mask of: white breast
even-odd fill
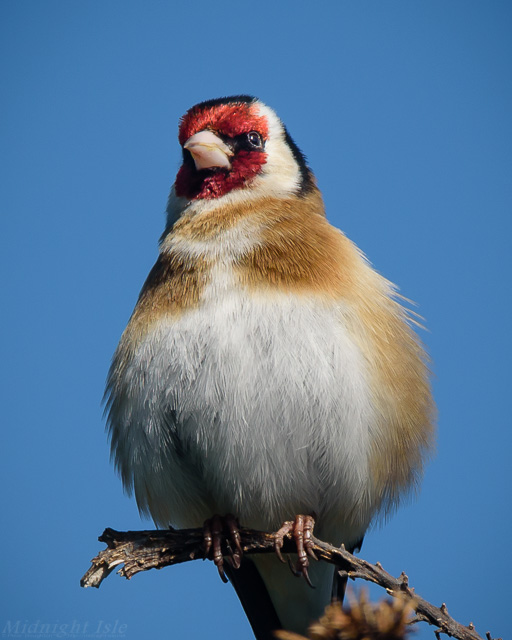
[[[363,358],[342,324],[345,310],[341,304],[328,306],[314,297],[284,294],[252,295],[234,287],[229,270],[224,269],[216,273],[200,307],[177,318],[165,317],[155,325],[139,346],[121,384],[130,399],[122,403],[113,421],[122,442],[121,465],[126,475],[132,475],[138,503],[161,525],[198,526],[214,513],[235,513],[244,525],[270,530],[297,513],[315,513],[326,531],[341,532],[339,541],[354,542],[365,529],[373,512],[367,465],[371,425],[374,419]]]

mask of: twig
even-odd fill
[[[92,561],[92,565],[80,581],[82,587],[99,587],[101,583],[117,566],[122,565],[118,573],[128,579],[140,572],[155,568],[160,569],[164,567],[204,557],[202,529],[158,530],[120,532],[107,528],[98,539],[108,545]],[[395,578],[384,570],[380,563],[372,564],[349,553],[344,547],[338,548],[313,537],[314,550],[318,558],[342,568],[340,575],[353,579],[359,578],[380,585],[392,596],[404,594],[412,599],[416,616],[413,622],[424,621],[436,627],[436,636],[442,633],[460,640],[485,640],[474,629],[473,623],[464,627],[450,616],[444,603],[439,607],[434,606],[416,594],[409,584],[407,575],[403,572],[399,578]],[[242,546],[244,554],[274,552],[274,535],[241,527],[240,532]],[[295,545],[290,536],[286,536],[283,553],[292,553],[296,551]],[[488,631],[485,639],[492,640]],[[229,554],[227,547],[224,551]]]

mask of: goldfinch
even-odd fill
[[[372,269],[360,250],[326,219],[322,197],[303,155],[274,111],[254,97],[242,95],[203,102],[190,109],[179,122],[179,137],[183,159],[168,201],[166,226],[160,240],[159,256],[142,289],[134,311],[113,358],[106,391],[112,453],[126,489],[135,495],[140,511],[151,516],[159,527],[202,527],[217,536],[227,513],[229,522],[267,531],[279,530],[285,520],[295,523],[285,530],[309,537],[314,518],[316,536],[351,550],[359,547],[370,522],[397,505],[401,496],[416,485],[433,441],[433,406],[425,353],[391,284]],[[258,640],[272,638],[272,630],[280,627],[303,633],[330,601],[337,582],[333,566],[317,561],[308,566],[313,589],[270,554],[240,560],[238,552],[228,571]],[[298,572],[308,576],[307,559],[301,558]]]

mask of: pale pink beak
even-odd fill
[[[191,153],[197,170],[213,168],[217,167],[231,169],[231,164],[229,158],[233,155],[233,151],[216,135],[211,131],[205,130],[195,134],[188,139],[183,146],[186,149]]]

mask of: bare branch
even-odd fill
[[[92,561],[92,566],[82,578],[80,584],[84,587],[99,587],[101,583],[117,566],[122,565],[117,572],[128,579],[140,572],[155,568],[160,569],[164,567],[204,557],[203,536],[203,529],[129,531],[120,532],[107,528],[98,539],[108,545]],[[344,547],[338,548],[312,537],[314,551],[318,558],[342,568],[339,574],[352,579],[358,578],[377,584],[384,588],[389,595],[396,597],[405,596],[411,599],[416,615],[413,622],[424,621],[436,627],[436,636],[442,633],[460,640],[485,640],[475,631],[472,622],[467,626],[461,625],[450,616],[444,603],[439,607],[434,606],[416,594],[410,586],[407,575],[403,573],[397,578],[386,572],[379,563],[372,564],[347,552]],[[241,544],[244,554],[267,553],[274,552],[274,535],[240,527]],[[291,536],[286,536],[284,540],[283,553],[293,553],[297,551]],[[486,635],[487,640],[493,640],[488,631]],[[230,552],[227,547],[225,552],[228,556]]]

